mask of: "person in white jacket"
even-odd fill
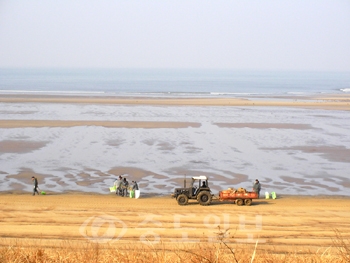
[[[114,185],[116,189],[116,195],[121,195],[121,190],[122,190],[121,186],[123,178],[120,176],[119,177],[119,178],[115,180]]]

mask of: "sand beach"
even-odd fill
[[[182,98],[161,98],[139,97],[135,97],[87,96],[78,96],[74,95],[66,96],[53,95],[55,96],[43,95],[25,95],[1,94],[1,102],[16,103],[26,102],[39,103],[61,103],[106,104],[139,105],[160,105],[169,106],[173,105],[186,106],[261,106],[273,107],[272,106],[316,108],[328,109],[349,110],[350,108],[350,94],[322,94],[315,96],[294,96],[290,95],[282,96],[250,96],[250,98]]]
[[[168,196],[144,196],[138,200],[112,195],[65,193],[67,194],[32,196],[28,194],[2,194],[0,202],[1,216],[0,246],[19,244],[22,246],[52,248],[76,247],[89,243],[109,246],[109,248],[128,248],[138,246],[149,246],[156,248],[173,250],[186,245],[214,245],[220,243],[219,234],[225,233],[225,242],[234,249],[244,249],[252,252],[258,241],[257,254],[272,253],[288,253],[300,255],[307,254],[337,253],[336,246],[340,235],[343,240],[349,240],[350,226],[348,209],[350,202],[349,197],[303,196],[278,196],[277,200],[256,199],[251,206],[238,206],[231,203],[214,200],[211,206],[204,207],[192,201],[186,206],[179,206],[176,201]]]
[[[62,241],[69,241],[71,245],[86,242],[123,246],[137,243],[167,246],[186,243],[217,243],[218,235],[224,231],[230,246],[254,246],[258,240],[258,251],[291,252],[323,251],[331,248],[339,237],[349,240],[350,226],[349,198],[350,180],[347,173],[350,168],[350,141],[347,122],[350,105],[350,96],[330,95],[316,98],[228,99],[167,99],[41,96],[37,95],[23,96],[0,95],[0,140],[1,220],[0,242],[2,246],[16,242],[32,245],[38,243],[45,247],[62,247]],[[216,200],[207,208],[191,202],[188,206],[180,206],[169,196],[174,188],[182,185],[183,178],[202,174],[208,176],[214,195],[228,187],[244,187],[250,191],[253,179],[259,178],[265,191],[276,191],[278,199],[261,199],[254,201],[252,206],[238,206]],[[120,173],[130,180],[137,180],[142,190],[141,199],[119,198],[107,190]],[[31,175],[38,178],[40,188],[46,191],[47,195],[31,196]]]

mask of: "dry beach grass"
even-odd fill
[[[348,262],[350,233],[349,211],[350,199],[346,197],[337,197],[283,196],[277,199],[260,199],[255,201],[252,206],[237,206],[233,204],[214,201],[211,206],[203,207],[193,202],[186,206],[179,206],[172,198],[152,196],[135,199],[119,197],[112,194],[106,195],[73,193],[32,196],[28,194],[9,194],[1,194],[0,206],[1,212],[0,242],[1,246],[0,258],[2,262],[149,262],[236,262],[249,262],[253,254],[256,262]]]

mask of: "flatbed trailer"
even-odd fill
[[[234,190],[224,190],[219,192],[219,200],[222,201],[231,201],[235,203],[239,206],[246,205],[250,206],[252,203],[252,199],[258,199],[259,197],[257,193],[253,192],[246,192],[248,191],[242,192],[238,192]]]

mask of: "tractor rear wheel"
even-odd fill
[[[238,206],[242,206],[244,203],[245,202],[241,199],[237,199],[236,202],[236,203]]]
[[[178,204],[183,206],[188,204],[188,197],[184,194],[180,194],[177,198],[177,200]]]
[[[212,196],[211,196],[210,192],[206,191],[203,191],[199,193],[197,197],[197,201],[198,201],[200,205],[205,206],[210,205],[212,200]]]
[[[252,199],[245,199],[244,203],[246,204],[244,205],[250,206],[252,203]]]

